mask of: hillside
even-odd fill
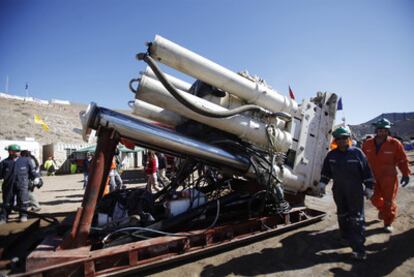
[[[86,105],[80,104],[63,105],[59,104],[41,104],[33,102],[26,102],[14,99],[0,98],[0,114],[1,118],[0,125],[0,139],[15,140],[23,140],[27,137],[33,137],[41,144],[46,144],[59,142],[66,143],[83,143],[81,135],[81,126],[79,118],[79,112],[86,109]],[[414,136],[414,112],[408,113],[392,113],[382,114],[362,124],[349,126],[357,139],[363,138],[366,134],[370,134],[374,132],[374,127],[371,125],[380,118],[385,117],[394,123],[392,130],[392,134],[407,140]],[[34,123],[34,114],[39,115],[42,120],[49,126],[49,131],[43,130],[42,126]],[[127,111],[119,111],[126,114],[131,114]]]
[[[81,126],[79,118],[79,112],[86,109],[86,105],[76,104],[67,105],[55,104],[42,104],[31,102],[25,102],[20,100],[0,98],[0,113],[1,117],[0,126],[0,139],[13,140],[23,140],[27,137],[32,137],[41,144],[47,144],[55,142],[72,143],[83,143],[81,135]],[[35,124],[34,119],[35,114],[39,116],[49,126],[49,131],[45,131],[40,124]]]
[[[391,132],[393,136],[400,137],[405,140],[409,140],[414,137],[414,112],[410,112],[408,113],[384,113],[364,123],[357,125],[350,125],[351,130],[354,135],[357,139],[362,139],[366,134],[370,134],[374,133],[374,127],[375,126],[371,125],[381,118],[386,118],[391,121],[394,125],[392,127]]]

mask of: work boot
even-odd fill
[[[392,233],[393,231],[393,227],[390,225],[385,225],[384,227],[384,231],[387,233]]]
[[[21,215],[19,218],[19,222],[27,222],[27,220],[28,220],[26,215]]]
[[[367,258],[367,254],[364,252],[352,252],[352,258],[359,261],[366,260]]]

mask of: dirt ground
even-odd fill
[[[296,276],[300,275],[319,276],[414,276],[414,176],[412,176],[410,185],[405,188],[400,188],[398,196],[399,214],[394,225],[395,231],[391,234],[383,233],[383,225],[377,218],[377,212],[367,200],[366,203],[367,241],[368,259],[363,262],[354,262],[350,257],[351,249],[340,246],[336,239],[338,235],[335,208],[329,189],[327,195],[322,199],[310,197],[306,200],[308,207],[327,212],[327,216],[320,222],[267,239],[225,252],[175,265],[155,271],[148,272],[144,274],[161,277],[180,276]],[[44,186],[39,190],[34,191],[42,207],[41,214],[59,214],[73,212],[80,206],[83,195],[82,184],[83,175],[73,175],[44,177]],[[4,239],[20,231],[36,219],[30,219],[27,224],[14,222],[0,226],[0,235]],[[128,187],[137,186],[142,184],[127,184]],[[12,219],[18,216],[13,214]]]

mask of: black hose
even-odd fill
[[[249,104],[241,106],[231,110],[223,111],[212,111],[202,108],[196,106],[186,99],[184,95],[175,89],[173,85],[169,82],[156,63],[153,58],[146,53],[140,53],[136,56],[138,60],[142,60],[146,62],[150,66],[154,73],[167,90],[173,95],[175,99],[188,108],[193,111],[204,116],[216,118],[224,118],[229,117],[248,111],[256,110],[267,114],[271,114],[260,106]],[[132,83],[130,83],[130,88],[134,93],[136,90],[132,88]],[[136,80],[132,80],[132,82]]]

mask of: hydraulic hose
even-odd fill
[[[178,101],[185,106],[191,110],[204,116],[216,118],[224,118],[229,117],[248,111],[252,111],[254,110],[266,113],[267,114],[271,114],[266,110],[259,106],[251,104],[244,105],[231,110],[223,111],[212,111],[204,108],[198,107],[189,102],[182,93],[175,89],[173,85],[169,82],[152,57],[147,53],[140,53],[136,56],[138,60],[142,60],[146,62],[150,66],[152,70],[159,80],[163,85],[174,97]],[[135,81],[134,79],[130,82]],[[131,82],[130,87],[131,89]]]

